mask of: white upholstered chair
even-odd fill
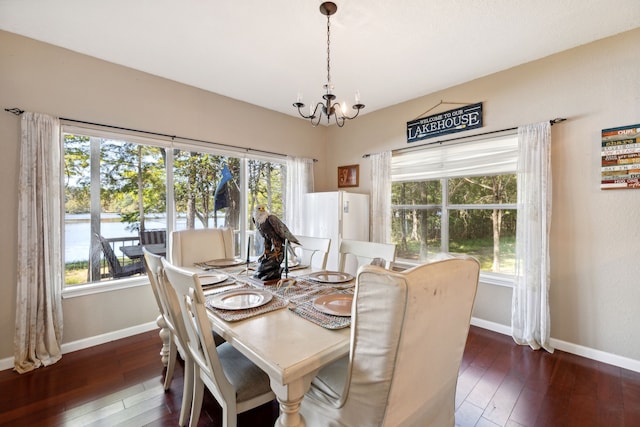
[[[324,270],[326,265],[331,243],[331,238],[322,238],[296,235],[296,237],[300,243],[300,246],[295,246],[294,251],[300,258],[301,265],[306,265],[315,269]]]
[[[163,259],[164,272],[168,281],[168,288],[175,292],[167,292],[170,301],[174,301],[179,307],[187,337],[187,346],[193,361],[194,372],[193,376],[194,382],[190,425],[197,426],[203,399],[205,385],[223,409],[223,427],[234,427],[237,423],[237,414],[259,406],[276,398],[271,389],[268,375],[227,342],[215,347],[209,319],[206,312],[205,299],[198,276],[192,272],[173,266]]]
[[[339,249],[339,271],[349,273],[355,275],[359,267],[366,264],[383,262],[385,268],[389,269],[395,260],[396,247],[395,244],[389,244],[355,240],[343,239],[340,244]]]
[[[479,278],[479,263],[474,258],[456,258],[421,265],[402,272],[393,272],[377,266],[364,266],[359,270],[352,310],[351,343],[349,355],[320,370],[302,402],[301,411],[308,425],[316,427],[329,426],[390,426],[394,427],[413,426],[454,427],[455,395],[459,369],[466,341]]]
[[[162,319],[158,323],[161,328],[161,337],[168,348],[162,350],[167,352],[167,359],[164,386],[165,391],[169,390],[172,380],[178,352],[184,361],[184,372],[183,395],[179,420],[179,425],[184,427],[187,423],[190,411],[193,391],[193,364],[184,339],[187,335],[182,326],[182,320],[178,317],[176,322],[176,312],[179,316],[179,306],[171,310],[170,301],[168,297],[161,256],[154,254],[143,248],[145,266],[154,295],[159,308]]]
[[[170,250],[168,259],[172,265],[187,267],[191,267],[197,262],[201,262],[219,259],[234,258],[234,241],[233,230],[229,228],[208,228],[206,229],[179,230],[171,232]]]

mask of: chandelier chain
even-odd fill
[[[330,69],[330,15],[327,15],[327,84],[329,85],[331,84]],[[330,90],[330,88],[327,89]]]

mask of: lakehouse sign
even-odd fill
[[[458,132],[479,128],[483,127],[482,103],[477,103],[411,121],[407,123],[407,142],[409,143],[425,139]]]

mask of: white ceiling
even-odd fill
[[[326,80],[326,17],[319,12],[319,0],[0,0],[0,29],[12,32],[290,115],[297,115],[292,105],[300,92],[306,104],[321,100],[322,86]],[[359,91],[367,113],[640,26],[640,0],[337,0],[338,11],[331,19],[331,75],[338,100],[353,104],[355,91]]]

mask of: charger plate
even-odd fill
[[[326,314],[337,316],[351,316],[351,308],[353,300],[353,295],[349,294],[336,293],[336,294],[323,295],[313,300],[313,307],[318,310]]]
[[[307,278],[312,281],[322,283],[334,284],[347,282],[353,280],[354,277],[350,274],[342,272],[328,271],[318,271],[308,275]]]
[[[217,268],[231,267],[246,264],[246,260],[235,258],[230,258],[226,259],[219,259],[207,261],[201,263],[208,267]]]
[[[273,295],[269,292],[265,290],[243,288],[245,289],[234,289],[216,294],[208,299],[208,303],[213,307],[226,310],[241,310],[259,307],[268,303],[272,299]]]
[[[228,275],[219,273],[207,273],[205,274],[201,274],[198,276],[202,286],[207,286],[216,284],[221,283],[228,279],[229,277]]]

